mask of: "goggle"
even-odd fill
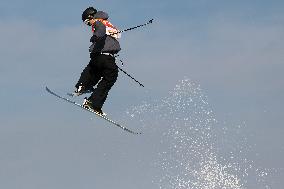
[[[84,22],[86,25],[91,26],[90,19],[86,19]]]

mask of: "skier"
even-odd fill
[[[98,11],[92,7],[88,7],[82,14],[82,21],[87,25],[92,27],[93,35],[90,40],[92,44],[89,49],[90,53],[90,61],[81,74],[80,78],[75,86],[76,88],[75,92],[79,95],[87,91],[91,90],[93,92],[89,98],[85,98],[83,104],[84,108],[90,109],[98,113],[103,114],[102,107],[106,99],[111,88],[117,80],[118,74],[118,68],[115,62],[115,55],[121,50],[119,42],[118,43],[119,33],[118,35],[119,30],[114,27],[108,20],[108,14],[102,11]],[[93,88],[97,83],[97,87],[95,89]]]

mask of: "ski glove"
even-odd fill
[[[98,37],[94,35],[90,38],[90,42],[93,43],[95,43],[97,41]]]

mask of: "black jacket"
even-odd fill
[[[92,41],[92,44],[89,49],[90,52],[93,53],[98,53],[103,52],[116,54],[117,53],[121,50],[119,42],[115,38],[108,35],[106,35],[106,27],[102,22],[98,21],[96,21],[93,26],[94,30],[93,35],[90,40],[91,43]],[[107,20],[108,18],[108,14],[102,11],[98,11],[94,16],[95,20],[97,18]]]

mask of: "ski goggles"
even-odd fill
[[[86,19],[85,21],[84,19],[84,23],[89,26],[91,26],[90,19]]]

